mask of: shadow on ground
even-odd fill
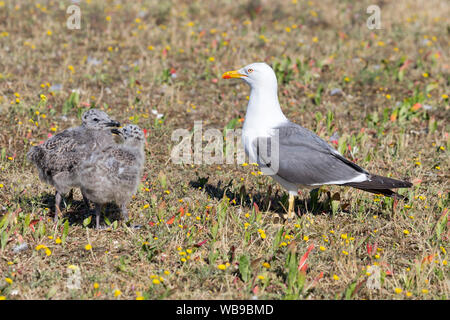
[[[250,209],[256,204],[261,211],[270,211],[282,216],[287,213],[289,195],[285,192],[279,193],[279,190],[273,191],[272,186],[269,186],[266,193],[257,192],[249,194],[243,185],[238,191],[232,191],[232,179],[226,184],[221,181],[217,182],[217,186],[207,183],[209,177],[205,178],[199,178],[195,181],[190,181],[189,185],[196,189],[200,188],[211,197],[221,200],[225,196],[232,200],[236,200],[234,205],[246,207]],[[302,196],[296,197],[295,208],[297,215],[307,212],[314,214],[332,214],[331,205],[331,196],[330,192],[325,193],[323,197],[323,201],[319,201],[320,199],[319,189],[314,189],[309,192],[309,197],[305,191]]]
[[[91,203],[88,209],[83,200],[76,200],[70,192],[68,195],[64,196],[61,202],[61,210],[63,215],[63,219],[68,219],[70,225],[83,225],[83,221],[90,216],[93,216],[91,223],[89,227],[95,228],[95,212],[92,203]],[[50,193],[46,193],[33,197],[17,197],[12,201],[19,204],[23,211],[31,212],[36,211],[41,214],[49,217],[53,219],[55,214],[55,195]],[[120,208],[114,204],[108,204],[103,207],[101,218],[101,222],[102,224],[105,216],[112,222],[112,221],[121,219],[121,215]]]

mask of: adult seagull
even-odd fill
[[[372,174],[345,158],[336,150],[314,133],[288,120],[281,110],[277,94],[277,78],[272,68],[265,63],[254,63],[237,70],[223,73],[223,79],[238,78],[244,80],[251,88],[250,96],[242,132],[242,139],[246,153],[251,161],[258,163],[264,169],[264,173],[271,176],[289,192],[288,220],[294,217],[294,200],[300,188],[317,188],[323,185],[340,185],[349,186],[373,193],[402,198],[404,197],[389,189],[394,188],[408,188],[412,186],[411,182],[397,180]]]

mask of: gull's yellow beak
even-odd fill
[[[222,76],[223,79],[237,78],[246,77],[246,75],[240,73],[236,70],[232,71],[229,71],[224,73]]]

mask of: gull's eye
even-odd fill
[[[249,73],[252,73],[254,70],[250,68],[246,71]]]
[[[100,119],[94,118],[93,121],[98,122],[99,120]]]

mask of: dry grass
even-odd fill
[[[81,2],[82,29],[68,31],[63,1],[0,1],[0,206],[0,296],[9,299],[133,299],[139,296],[149,299],[246,299],[256,296],[261,299],[447,299],[449,295],[448,239],[449,101],[449,5],[443,1],[379,1],[383,29],[370,31],[366,26],[366,8],[374,1],[287,1],[203,2],[180,1],[92,1]],[[396,202],[352,189],[333,187],[321,188],[317,200],[306,192],[296,204],[300,214],[292,224],[281,226],[273,214],[284,212],[288,197],[273,181],[260,175],[252,165],[174,165],[170,160],[171,132],[178,128],[193,129],[194,120],[203,120],[203,127],[223,129],[231,120],[244,118],[248,87],[235,81],[221,81],[221,73],[259,60],[278,67],[280,101],[286,116],[328,140],[336,131],[341,138],[338,147],[352,160],[374,173],[411,179],[415,187],[401,192],[409,196],[409,202]],[[131,217],[144,228],[134,230],[121,223],[108,231],[98,231],[82,223],[87,217],[77,192],[64,212],[68,219],[55,226],[52,221],[53,189],[39,181],[36,171],[24,158],[28,149],[54,133],[79,123],[79,114],[91,105],[104,109],[118,120],[135,123],[148,130],[146,175],[130,207]],[[381,289],[367,288],[367,267],[375,265],[380,269]],[[68,289],[68,281],[79,269],[80,289]],[[306,271],[296,271],[301,259],[310,247]],[[80,89],[79,102],[67,103],[72,89]],[[28,249],[15,254],[12,249],[23,243],[28,244]],[[112,206],[107,215],[111,222],[118,218]],[[333,88],[340,88],[344,95],[330,95]],[[165,116],[156,120],[153,109]]]

